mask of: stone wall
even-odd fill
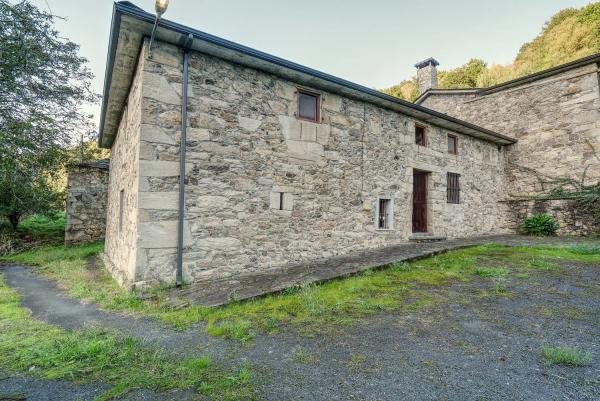
[[[101,240],[105,238],[108,176],[108,162],[104,163],[84,163],[68,167],[67,193],[65,234],[65,245],[81,244]]]
[[[130,285],[136,282],[136,275],[138,244],[139,239],[138,216],[139,189],[140,183],[140,164],[139,160],[140,148],[141,124],[143,109],[142,94],[143,82],[144,58],[140,58],[128,97],[127,105],[123,111],[117,135],[111,149],[111,167],[109,177],[108,193],[106,238],[103,259],[107,267],[121,284]]]
[[[447,131],[431,126],[427,128],[428,148],[414,144],[414,119],[361,102],[322,92],[321,124],[300,121],[295,117],[297,85],[274,76],[198,53],[192,53],[190,63],[185,220],[184,278],[188,281],[239,274],[331,257],[407,241],[412,234],[412,177],[414,169],[429,171],[429,231],[435,235],[458,237],[497,233],[503,217],[497,209],[502,187],[503,151],[492,143],[459,135],[459,155],[447,153]],[[157,42],[151,59],[143,62],[142,117],[140,147],[139,239],[135,280],[172,282],[175,278],[178,155],[181,79],[181,49]],[[395,212],[393,230],[375,230],[375,205],[378,197],[392,198]],[[462,199],[460,204],[446,204],[446,172],[461,173]],[[281,192],[286,207],[278,207]]]
[[[561,199],[553,200],[514,200],[505,202],[510,212],[507,216],[507,228],[517,231],[525,218],[541,213],[547,214],[553,217],[559,226],[557,233],[559,235],[588,235],[596,233],[599,227],[594,222],[593,216],[582,212],[577,208],[575,200]]]
[[[600,179],[600,155],[595,155],[600,149],[600,102],[598,76],[598,67],[593,63],[539,80],[487,94],[456,94],[449,92],[442,94],[432,93],[423,101],[422,105],[482,126],[500,133],[515,137],[519,142],[507,148],[506,160],[507,188],[509,195],[520,196],[540,195],[546,193],[557,185],[557,178],[566,177],[589,184],[596,182]]]

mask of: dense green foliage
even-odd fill
[[[553,217],[547,214],[540,213],[532,216],[525,219],[521,225],[521,228],[525,234],[530,235],[541,236],[545,236],[554,235],[559,227]]]
[[[88,135],[92,129],[90,117],[81,111],[82,104],[96,101],[98,97],[89,90],[92,75],[86,66],[87,60],[79,56],[79,46],[63,37],[53,28],[55,16],[39,9],[28,1],[13,2],[0,0],[0,215],[8,218],[14,228],[22,216],[49,211],[59,199],[50,182],[68,159],[67,151],[82,134]]]
[[[553,16],[544,26],[540,35],[523,45],[519,51],[513,63],[508,65],[487,65],[483,60],[473,59],[461,67],[446,71],[442,70],[438,73],[439,87],[448,89],[463,88],[489,87],[515,78],[536,72],[592,54],[600,52],[600,2],[594,2],[580,9],[569,8],[562,10]],[[381,91],[412,102],[418,95],[418,89],[416,77]]]

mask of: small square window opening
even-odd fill
[[[452,135],[448,135],[448,153],[456,155],[458,152],[458,139],[456,136]]]
[[[418,145],[426,147],[426,131],[425,127],[419,125],[415,125],[415,143]]]
[[[320,95],[318,94],[302,91],[298,90],[298,118],[306,120],[315,122],[319,122],[320,116]]]

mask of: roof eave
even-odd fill
[[[193,49],[208,54],[275,74],[284,78],[355,98],[388,108],[440,127],[503,145],[515,143],[514,139],[418,105],[357,84],[292,62],[185,26],[171,21],[162,19],[157,30],[156,39],[180,46],[190,33],[194,38]],[[154,22],[154,16],[129,3],[115,3],[109,46],[99,138],[100,147],[110,147],[116,132],[106,136],[107,109],[109,108],[111,85],[120,29],[122,17],[130,17],[142,23],[144,32],[140,33],[139,37],[143,37],[151,28]],[[113,122],[113,131],[117,125]]]

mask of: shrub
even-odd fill
[[[547,214],[540,213],[525,219],[522,224],[521,228],[526,235],[545,236],[554,235],[556,231],[559,227],[553,217]]]

